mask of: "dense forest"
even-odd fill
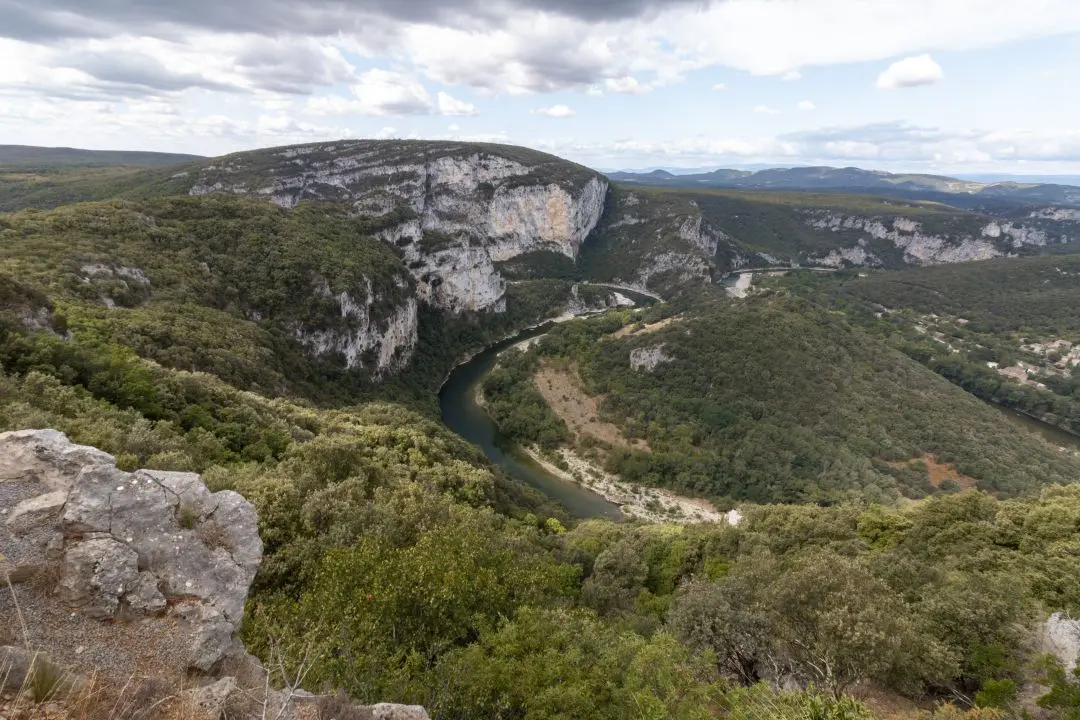
[[[1004,496],[1022,495],[1047,482],[1066,482],[1080,474],[1080,459],[1064,454],[1029,433],[1015,433],[992,409],[834,315],[798,298],[758,297],[745,301],[726,301],[705,293],[681,303],[686,309],[675,321],[650,334],[615,336],[615,331],[635,318],[629,313],[569,324],[553,330],[534,351],[507,360],[486,382],[490,410],[503,429],[520,440],[551,448],[570,440],[625,479],[728,502],[838,502],[850,497],[886,503],[936,493],[923,459],[950,466],[977,488]],[[647,449],[634,444],[604,444],[591,437],[574,437],[545,404],[533,381],[542,362],[579,375],[588,394],[602,398],[601,417],[619,426],[627,439],[647,442]],[[653,369],[634,368],[633,353],[652,349],[663,357]],[[677,313],[678,303],[653,312]]]
[[[1080,301],[1080,255],[1064,254],[912,269],[896,272],[844,272],[832,277],[814,277],[805,272],[766,282],[802,296],[819,305],[840,312],[871,335],[890,344],[976,396],[1036,417],[1074,434],[1080,433],[1080,378],[1075,374],[1079,359],[1072,348],[1080,339],[1080,322],[1075,309]]]

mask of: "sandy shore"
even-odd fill
[[[640,486],[624,482],[608,473],[566,448],[559,450],[559,454],[569,467],[570,471],[563,470],[549,461],[534,447],[524,447],[524,451],[550,473],[570,482],[577,482],[611,502],[617,504],[625,515],[650,522],[679,523],[718,522],[733,521],[736,525],[741,517],[735,510],[727,514],[719,512],[707,500],[684,497],[667,490]]]

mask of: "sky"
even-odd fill
[[[530,146],[599,168],[698,167],[825,164],[926,172],[1080,173],[1080,2],[1075,0],[446,0],[0,0],[0,143],[208,154],[349,137],[482,140]]]

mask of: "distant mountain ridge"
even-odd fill
[[[849,167],[820,166],[756,170],[720,169],[705,173],[676,175],[665,170],[657,170],[647,173],[619,172],[608,174],[615,182],[655,186],[690,188],[725,188],[759,190],[828,190],[882,194],[898,194],[907,197],[938,195],[952,195],[1011,201],[1020,204],[1047,204],[1080,207],[1080,187],[1065,184],[1025,183],[1012,181],[987,183],[944,176],[912,173],[900,174]]]
[[[0,167],[23,167],[46,168],[75,167],[136,166],[166,166],[204,159],[201,155],[137,151],[100,151],[63,147],[45,147],[14,145],[0,145]]]

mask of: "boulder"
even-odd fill
[[[430,720],[429,715],[423,707],[419,706],[400,705],[384,703],[380,703],[369,707],[371,714],[372,720]]]
[[[9,513],[6,521],[7,525],[17,530],[30,528],[49,521],[50,519],[59,515],[67,499],[67,493],[63,491],[54,491],[25,500],[16,505]]]
[[[57,594],[61,600],[89,617],[100,619],[112,619],[119,608],[121,599],[136,587],[139,580],[138,555],[124,544],[109,536],[103,536],[72,544],[65,552]]]
[[[88,618],[115,621],[163,616],[163,632],[185,632],[189,668],[208,673],[229,653],[243,651],[234,634],[242,616],[247,594],[263,555],[253,506],[234,491],[211,493],[198,475],[144,470],[130,473],[117,469],[113,457],[93,448],[71,444],[63,434],[50,430],[0,433],[0,476],[5,484],[3,497],[12,503],[0,528],[0,552],[7,556],[7,568],[57,568],[57,599]]]
[[[22,430],[0,433],[0,482],[31,478],[37,479],[51,490],[66,490],[82,468],[100,464],[115,465],[115,459],[109,454],[92,447],[71,444],[62,433],[54,430]]]
[[[180,701],[182,717],[194,720],[218,720],[225,716],[226,706],[231,696],[238,690],[237,681],[232,677],[224,677],[214,683],[184,691],[181,695]]]
[[[1060,661],[1067,671],[1071,671],[1077,666],[1077,662],[1080,657],[1080,621],[1074,620],[1059,612],[1052,615],[1042,625],[1042,651],[1053,655]]]

